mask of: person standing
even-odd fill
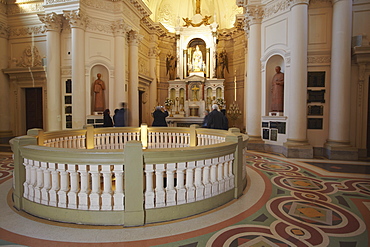
[[[103,80],[101,80],[101,75],[99,72],[97,75],[98,79],[96,80],[95,80],[93,88],[95,94],[94,111],[98,112],[99,110],[100,112],[104,111],[105,105],[104,92],[105,88],[105,84]]]
[[[284,73],[281,72],[281,67],[276,65],[275,69],[276,73],[273,78],[272,80],[271,91],[271,111],[274,112],[283,112],[284,94]]]
[[[228,119],[226,115],[226,109],[222,109],[221,111],[224,117],[223,122],[223,128],[224,130],[228,130]]]
[[[126,125],[127,119],[126,115],[127,116],[126,104],[123,101],[122,104],[122,108],[118,110],[114,117],[115,121],[115,127],[125,127]]]
[[[113,127],[113,123],[112,119],[110,115],[110,111],[109,109],[105,109],[103,113],[103,127]]]
[[[208,118],[207,128],[218,129],[224,129],[224,117],[223,113],[219,111],[219,108],[217,104],[213,104],[212,107],[213,110],[209,113]]]
[[[205,115],[203,120],[202,125],[203,128],[207,128],[208,122],[209,112],[207,109],[205,112],[204,110],[204,115]]]
[[[152,125],[154,127],[167,127],[167,123],[165,118],[169,115],[167,109],[162,106],[156,106],[156,108],[152,115],[154,119]]]

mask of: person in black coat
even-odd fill
[[[223,113],[218,110],[218,105],[216,104],[215,103],[212,107],[213,110],[209,113],[208,118],[207,128],[218,129],[224,129],[224,117]]]
[[[113,123],[112,119],[110,115],[110,111],[109,109],[105,109],[103,113],[103,127],[113,127]]]
[[[169,115],[167,109],[162,106],[157,106],[155,110],[152,114],[152,115],[154,119],[152,125],[154,127],[167,127],[167,123],[165,118]]]
[[[124,127],[128,125],[126,125],[127,119],[126,105],[123,101],[122,106],[122,108],[118,110],[114,117],[115,121],[115,127]]]

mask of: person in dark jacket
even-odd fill
[[[205,112],[204,110],[204,116],[205,114],[202,124],[202,128],[207,128],[208,122],[209,112],[207,109]]]
[[[115,127],[123,127],[127,126],[126,121],[127,123],[127,114],[126,105],[123,101],[122,106],[122,107],[123,108],[119,109],[114,118],[115,120]]]
[[[152,114],[152,115],[154,119],[152,125],[154,127],[167,127],[167,123],[165,118],[169,115],[167,109],[162,106],[157,106],[155,110]]]
[[[216,104],[215,103],[212,107],[213,110],[209,113],[208,118],[207,128],[218,129],[224,129],[224,117],[223,113],[221,113],[218,109],[218,105]]]
[[[103,127],[113,127],[113,123],[112,119],[110,115],[110,111],[109,109],[105,109],[103,113]]]

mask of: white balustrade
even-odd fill
[[[77,194],[79,190],[79,178],[78,173],[76,169],[76,165],[72,165],[70,164],[69,163],[67,172],[69,173],[70,179],[70,190],[67,194],[68,200],[68,208],[75,209],[79,208],[78,207]]]
[[[189,147],[190,139],[190,134],[186,133],[161,132],[159,132],[149,131],[148,136],[148,147],[149,149],[156,148],[174,148]]]
[[[190,203],[195,201],[195,194],[194,179],[194,175],[195,161],[191,161],[193,162],[187,162],[186,177],[186,182],[185,186],[187,191],[187,203]]]
[[[124,210],[124,198],[123,177],[124,173],[123,169],[123,165],[114,165],[114,171],[113,169],[114,179],[115,190],[114,188],[113,202],[114,206],[113,205],[113,210]],[[115,138],[117,137],[116,135]]]
[[[44,181],[43,187],[41,190],[41,204],[48,205],[49,205],[49,191],[51,188],[51,173],[49,169],[48,168],[48,163],[46,162],[41,162],[41,169],[43,172],[43,183]]]
[[[90,181],[90,177],[88,171],[88,166],[86,165],[78,165],[78,172],[80,175],[80,181],[81,179],[80,186],[80,190],[78,194],[79,203],[78,205],[78,209],[84,210],[88,210],[89,207],[88,198],[90,191],[89,187]]]
[[[58,164],[58,168],[57,171],[59,172],[60,176],[60,188],[58,192],[57,191],[58,197],[58,207],[67,208],[67,193],[69,190],[69,178],[68,173],[66,170],[65,164]]]
[[[207,198],[211,197],[212,195],[212,185],[210,179],[210,168],[212,164],[212,160],[210,159],[206,159],[205,162],[203,170],[203,175],[204,193],[204,197]]]

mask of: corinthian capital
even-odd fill
[[[62,25],[62,17],[53,12],[54,13],[44,14],[38,14],[38,16],[41,22],[44,23],[47,31],[55,31],[60,32]]]
[[[123,36],[131,30],[131,26],[126,23],[125,23],[123,19],[121,19],[112,23],[111,27],[112,27],[113,32],[115,36]]]
[[[263,7],[257,6],[248,6],[246,9],[247,20],[249,24],[249,26],[254,24],[258,24],[261,23],[263,16],[264,12],[262,8]]]
[[[143,35],[139,34],[139,32],[137,31],[131,31],[129,34],[129,41],[131,45],[136,45],[138,46],[143,38]]]
[[[78,28],[85,29],[87,24],[88,20],[87,16],[79,9],[77,10],[67,11],[63,11],[63,16],[68,20],[71,27],[74,28]]]

